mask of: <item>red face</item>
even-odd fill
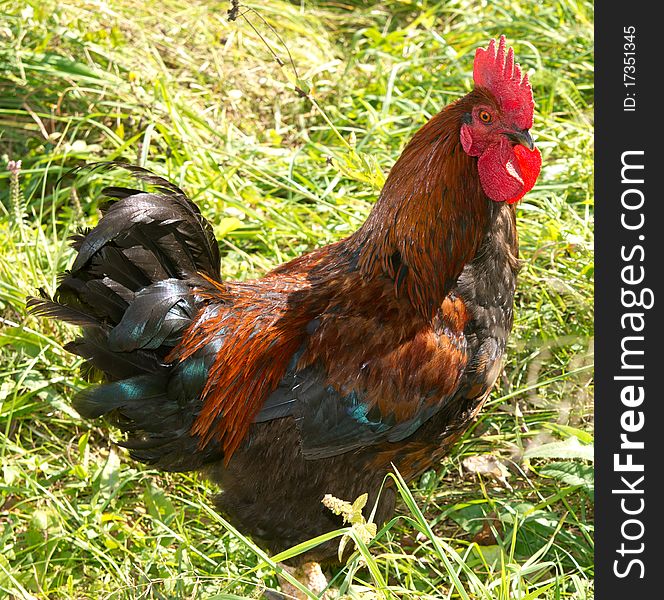
[[[539,174],[541,166],[541,155],[535,147],[528,129],[519,127],[518,123],[523,124],[522,113],[504,113],[495,105],[482,103],[475,106],[471,113],[467,113],[460,131],[461,142],[464,150],[468,155],[479,157],[478,168],[481,184],[486,195],[494,201],[518,202],[533,187]]]

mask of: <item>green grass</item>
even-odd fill
[[[75,330],[25,314],[25,297],[42,287],[50,293],[73,257],[66,238],[79,227],[96,224],[101,190],[110,178],[96,173],[76,182],[61,175],[85,161],[120,159],[149,167],[183,187],[212,222],[221,245],[225,278],[251,278],[294,256],[347,235],[364,220],[392,163],[414,131],[438,110],[470,89],[473,50],[495,35],[506,34],[522,65],[531,72],[537,107],[534,134],[544,159],[543,176],[518,208],[522,268],[516,302],[516,320],[503,375],[481,417],[439,467],[407,486],[397,482],[402,497],[397,516],[333,575],[332,588],[349,598],[580,599],[592,597],[593,564],[592,375],[593,296],[592,213],[593,12],[591,2],[570,0],[427,1],[359,2],[353,0],[292,3],[275,0],[250,5],[256,12],[229,24],[226,2],[37,0],[26,3],[0,3],[0,342],[0,593],[13,598],[254,598],[278,584],[273,563],[212,511],[213,486],[196,475],[159,473],[134,463],[111,443],[114,433],[101,423],[83,422],[69,406],[70,396],[85,384],[78,374],[79,363],[61,348]],[[22,160],[19,178],[6,168],[9,160]],[[309,92],[309,99],[296,93],[295,85]]]

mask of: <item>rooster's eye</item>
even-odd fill
[[[490,113],[485,110],[483,110],[479,112],[479,118],[482,122],[487,124],[491,122],[492,118]]]

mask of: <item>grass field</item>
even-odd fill
[[[213,224],[221,246],[224,277],[251,278],[300,253],[346,236],[360,225],[376,198],[386,173],[413,132],[446,104],[470,90],[473,49],[503,32],[531,75],[536,101],[534,136],[545,160],[540,182],[518,207],[522,268],[516,302],[516,319],[504,372],[483,413],[446,460],[408,487],[402,486],[398,514],[331,579],[335,595],[348,598],[585,599],[593,596],[593,469],[592,465],[593,207],[593,4],[584,0],[509,1],[433,0],[284,2],[280,0],[243,4],[244,17],[229,23],[227,1],[33,0],[21,3],[0,2],[0,596],[12,598],[255,598],[278,585],[274,563],[212,511],[213,486],[195,474],[162,474],[134,463],[110,441],[117,435],[102,423],[82,422],[68,399],[85,384],[78,372],[80,363],[61,348],[75,330],[25,314],[25,297],[41,287],[50,293],[74,256],[66,240],[76,229],[97,223],[101,188],[123,176],[98,174],[59,180],[68,170],[87,161],[118,159],[148,167],[184,188]]]

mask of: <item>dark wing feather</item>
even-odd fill
[[[354,390],[348,394],[342,395],[326,382],[326,373],[321,367],[309,367],[296,373],[291,367],[278,387],[270,394],[254,422],[263,422],[288,416],[294,416],[300,433],[303,454],[306,459],[313,460],[326,458],[385,441],[397,442],[411,435],[426,421],[444,406],[444,397],[434,403],[430,402],[432,393],[421,399],[420,407],[412,417],[401,420],[396,417],[396,411],[381,412],[378,406],[370,404],[365,393]]]

